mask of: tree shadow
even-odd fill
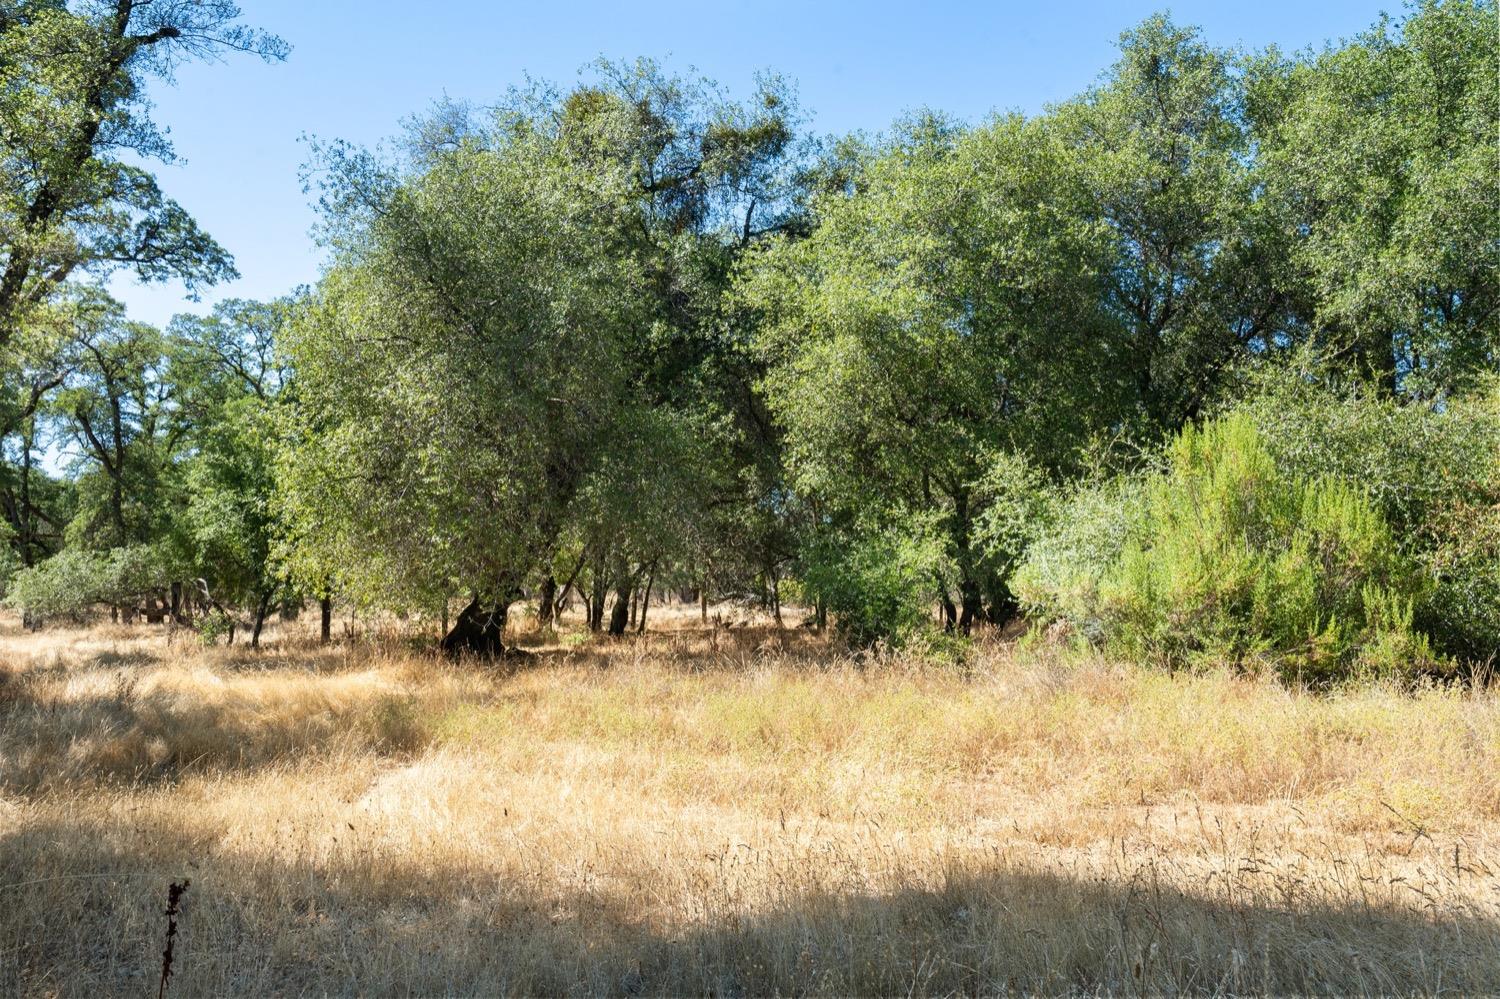
[[[344,689],[321,674],[287,677],[284,671],[262,685],[252,676],[227,682],[222,672],[205,674],[206,679],[167,670],[167,682],[126,669],[87,673],[74,667],[34,669],[23,674],[0,674],[0,792],[31,794],[76,786],[121,783],[151,784],[178,780],[190,773],[251,771],[308,755],[326,755],[340,746],[398,755],[420,748],[428,738],[403,695],[375,686]]]
[[[808,994],[1292,994],[1493,993],[1500,989],[1500,926],[1491,915],[1456,907],[1389,906],[1361,902],[1288,904],[1263,897],[1196,894],[1154,879],[1145,869],[1124,883],[1003,869],[954,868],[937,884],[909,884],[874,893],[853,885],[806,892],[784,886],[757,907],[738,903],[729,881],[705,880],[684,897],[655,901],[645,886],[617,883],[562,890],[516,872],[385,860],[351,844],[345,853],[286,860],[273,847],[225,846],[218,836],[189,837],[162,818],[134,826],[43,824],[11,829],[0,836],[0,989],[14,995],[127,994],[150,990],[158,970],[167,883],[190,877],[172,995],[391,994],[803,995]]]

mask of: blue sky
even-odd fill
[[[373,0],[242,0],[247,22],[281,34],[294,48],[286,63],[269,65],[244,57],[182,68],[175,84],[154,89],[157,122],[169,128],[182,162],[158,170],[163,187],[236,257],[241,280],[207,290],[200,304],[186,302],[178,285],[143,287],[121,278],[113,286],[135,318],[161,324],[178,311],[201,311],[221,296],[273,297],[317,278],[320,256],[307,233],[315,218],[297,176],[308,150],[298,137],[342,138],[368,146],[398,132],[401,120],[443,96],[488,103],[529,74],[566,84],[593,58],[651,56],[682,72],[692,68],[743,94],[757,70],[773,69],[795,80],[816,132],[881,131],[901,112],[925,105],[975,121],[998,109],[1035,112],[1088,86],[1112,61],[1119,32],[1165,6],[1179,23],[1200,25],[1213,45],[1298,49],[1352,35],[1376,21],[1381,8],[1368,0],[1261,0],[1257,2],[903,3],[522,3],[455,0],[398,3]]]

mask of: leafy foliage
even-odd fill
[[[915,517],[887,525],[869,525],[825,535],[808,552],[801,581],[811,595],[825,602],[840,631],[853,643],[864,646],[880,641],[897,648],[915,639],[929,622],[930,593],[945,561],[944,546],[934,524]]]
[[[780,623],[783,596],[793,593],[852,642],[957,650],[975,627],[1008,625],[1018,610],[1169,665],[1226,657],[1321,681],[1361,671],[1404,674],[1500,655],[1500,290],[1498,272],[1500,52],[1493,0],[1429,0],[1349,41],[1296,55],[1228,51],[1161,14],[1130,28],[1098,84],[1035,115],[1005,114],[970,127],[928,110],[901,118],[886,136],[813,139],[788,81],[763,74],[743,97],[647,60],[593,63],[570,89],[534,82],[481,109],[446,101],[415,121],[390,156],[320,141],[306,179],[318,188],[327,268],[314,289],[277,302],[228,301],[159,330],[132,321],[93,282],[121,269],[198,288],[232,274],[232,261],[141,165],[173,155],[150,117],[145,86],[184,60],[240,49],[279,59],[286,45],[244,26],[226,0],[23,0],[0,8],[0,511],[17,575],[12,599],[35,617],[103,604],[225,631],[303,593],[437,615],[467,603],[444,647],[500,652],[509,605],[535,597],[540,621],[583,594],[589,626],[619,635],[662,586],[760,602]],[[55,450],[68,453],[61,476],[44,467]]]
[[[1429,582],[1416,606],[1416,619],[1444,651],[1479,662],[1500,654],[1500,604],[1494,587],[1500,572],[1494,545],[1494,511],[1500,507],[1500,393],[1492,382],[1484,390],[1438,407],[1383,398],[1365,389],[1331,390],[1297,372],[1275,378],[1243,404],[1277,463],[1297,475],[1332,475],[1369,496],[1393,528],[1393,548],[1420,568]]]
[[[1340,677],[1361,666],[1404,673],[1437,666],[1424,636],[1412,629],[1412,608],[1423,592],[1422,579],[1399,553],[1383,516],[1358,490],[1335,479],[1307,479],[1279,468],[1248,417],[1234,415],[1186,430],[1174,441],[1164,469],[1143,479],[1138,506],[1124,520],[1114,552],[1105,543],[1092,597],[1097,603],[1084,620],[1099,628],[1106,643],[1171,664],[1185,664],[1199,658],[1270,661],[1285,675],[1317,680]],[[1090,595],[1076,590],[1050,593],[1040,586],[1041,572],[1032,569],[1030,596],[1056,617]]]
[[[100,552],[69,548],[35,566],[18,570],[12,578],[5,598],[7,605],[39,619],[54,617],[80,618],[93,606],[99,604],[119,605],[135,601],[165,586],[175,573],[170,554],[159,547],[133,545]]]

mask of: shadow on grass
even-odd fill
[[[168,667],[153,676],[139,676],[128,670],[96,673],[76,682],[88,684],[82,689],[68,686],[73,670],[43,669],[20,675],[0,673],[0,793],[32,794],[74,787],[175,781],[189,773],[248,771],[311,755],[326,756],[341,747],[399,755],[421,748],[429,740],[406,696],[359,680],[308,676],[292,687],[284,670],[263,683],[253,676],[187,675],[186,682],[202,684],[185,690],[174,685],[177,675]]]
[[[1008,870],[956,869],[939,885],[912,885],[878,893],[849,890],[804,892],[785,886],[755,911],[733,902],[726,884],[706,876],[691,896],[663,900],[629,878],[589,890],[563,889],[529,876],[503,877],[494,870],[391,863],[356,846],[308,860],[219,846],[220,839],[122,820],[116,825],[36,824],[0,835],[0,993],[76,996],[149,992],[159,966],[163,892],[170,881],[191,877],[172,994],[494,995],[498,994],[707,995],[739,996],[775,994],[1288,994],[1493,993],[1500,989],[1500,927],[1490,917],[1454,908],[1384,907],[1361,902],[1355,889],[1341,906],[1310,902],[1294,907],[1243,894],[1212,898],[1155,883],[1144,870],[1124,884]]]

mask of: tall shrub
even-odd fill
[[[1413,626],[1413,605],[1423,597],[1423,581],[1401,555],[1382,512],[1354,486],[1334,478],[1301,476],[1279,466],[1249,416],[1238,413],[1183,432],[1171,446],[1164,467],[1133,488],[1124,485],[1093,494],[1095,515],[1035,547],[1016,579],[1024,598],[1043,615],[1070,620],[1090,636],[1123,652],[1175,666],[1206,659],[1270,663],[1284,675],[1324,681],[1359,671],[1406,673],[1436,665],[1425,638]]]

